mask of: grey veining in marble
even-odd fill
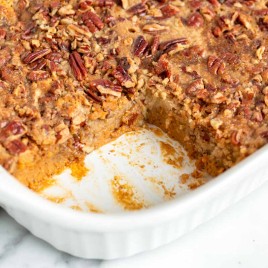
[[[0,268],[49,268],[53,267],[60,268],[64,268],[68,267],[75,268],[92,268],[99,267],[100,261],[79,259],[58,251],[48,244],[33,236],[26,230],[9,217],[1,208],[0,210]]]

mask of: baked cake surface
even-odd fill
[[[73,162],[78,161],[94,149],[126,132],[142,126],[145,121],[157,125],[183,144],[193,158],[198,159],[198,168],[216,176],[267,143],[268,135],[268,76],[267,57],[268,8],[265,1],[244,0],[168,1],[111,0],[63,1],[19,0],[15,1],[0,1],[0,164],[30,188],[37,190],[48,178]]]

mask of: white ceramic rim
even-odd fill
[[[244,176],[251,167],[263,159],[268,158],[268,144],[216,178],[210,181],[204,185],[178,198],[156,206],[151,208],[133,212],[126,212],[115,214],[102,214],[81,212],[72,210],[53,203],[42,198],[22,185],[12,176],[1,168],[0,204],[4,207],[21,210],[33,215],[46,222],[74,230],[84,231],[107,232],[118,232],[136,229],[138,228],[151,226],[153,222],[164,223],[173,219],[186,212],[190,209],[197,206],[209,197],[212,199],[226,187],[232,187],[233,182],[242,181]]]

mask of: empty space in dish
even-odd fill
[[[136,210],[150,207],[175,198],[188,192],[192,189],[202,184],[205,180],[195,169],[195,165],[194,161],[190,160],[182,146],[177,142],[172,139],[158,128],[150,125],[148,128],[124,134],[116,140],[94,151],[85,158],[84,163],[74,164],[59,175],[53,177],[53,183],[40,192],[41,196],[60,204],[74,209],[91,212],[108,213],[114,213],[123,211]]]

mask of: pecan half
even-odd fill
[[[78,81],[82,81],[86,76],[87,74],[87,70],[79,53],[75,51],[74,52],[70,54],[69,62],[73,72],[75,76]]]
[[[144,53],[146,50],[148,46],[148,42],[144,39],[144,37],[140,35],[140,36],[137,37],[134,43],[134,47],[133,52],[135,56],[141,57]]]
[[[62,55],[60,53],[56,52],[53,52],[45,56],[45,58],[56,63],[60,63],[62,60]]]
[[[23,58],[22,61],[23,63],[27,64],[32,63],[37,60],[42,58],[50,53],[51,53],[51,49],[44,49],[42,50],[41,50],[30,53]]]
[[[140,3],[138,4],[137,4],[129,8],[127,11],[128,12],[134,15],[140,14],[145,12],[146,11],[146,7],[144,3]]]
[[[117,66],[117,67],[113,72],[112,74],[121,85],[127,87],[125,88],[130,88],[134,86],[135,85],[131,78],[125,69],[121,66]]]
[[[4,144],[5,147],[11,154],[16,155],[17,155],[26,151],[27,150],[27,146],[24,144],[19,140],[14,140],[10,141]]]
[[[216,75],[220,74],[220,75],[224,73],[225,69],[225,64],[222,60],[215,56],[209,56],[207,66],[208,64],[208,68],[209,72]]]
[[[96,90],[96,89],[102,94],[106,94],[116,96],[116,97],[120,97],[121,96],[122,88],[121,86],[113,84],[110,80],[102,79],[98,79],[91,81],[90,86],[90,87],[92,90]]]
[[[167,53],[175,48],[177,44],[186,44],[188,43],[187,39],[183,37],[184,38],[179,38],[171,40],[166,41],[159,44],[159,50],[165,53]]]
[[[164,6],[160,8],[161,12],[162,12],[163,18],[169,18],[176,15],[179,11],[180,10],[176,7],[169,4],[168,4],[164,5]]]
[[[42,58],[30,64],[30,68],[33,70],[39,70],[43,69],[46,65],[46,60]]]
[[[83,12],[82,19],[84,23],[92,33],[97,32],[95,31],[101,30],[104,26],[103,22],[101,20],[98,15],[90,11],[88,11],[84,13]]]

